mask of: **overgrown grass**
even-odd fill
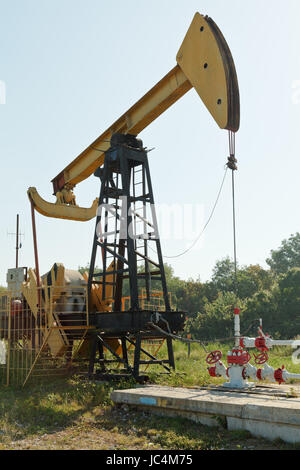
[[[110,398],[111,390],[118,388],[129,388],[134,385],[134,381],[122,382],[117,384],[88,382],[76,376],[66,378],[53,378],[37,382],[31,382],[23,389],[0,387],[0,449],[23,448],[47,448],[64,449],[75,448],[112,449],[221,449],[266,448],[275,449],[296,447],[286,445],[281,442],[273,443],[255,439],[245,432],[230,432],[222,427],[210,428],[179,418],[166,418],[115,407]],[[165,385],[191,387],[222,383],[225,379],[211,379],[208,373],[205,358],[207,353],[197,344],[192,344],[189,358],[187,345],[175,341],[174,348],[177,372],[169,375],[158,375],[154,366],[150,371],[151,382]],[[293,364],[291,358],[292,350],[285,348],[275,348],[270,354],[269,364],[277,368],[285,364],[287,369],[300,374],[300,365]],[[211,344],[207,348],[208,352],[219,348],[225,356],[232,345]],[[165,345],[158,355],[165,356]]]
[[[25,389],[3,388],[0,389],[0,427],[2,436],[9,440],[21,439],[30,435],[51,432],[59,428],[71,425],[83,414],[97,404],[103,407],[111,405],[110,397],[110,393],[112,389],[111,385],[89,383],[75,378],[71,378],[67,380],[61,378],[54,380],[41,382],[38,384],[29,384]]]
[[[158,369],[153,367],[149,368],[151,379],[156,383],[172,386],[182,386],[186,387],[201,386],[206,386],[210,384],[220,384],[224,382],[224,378],[211,378],[207,370],[208,366],[205,360],[208,352],[218,350],[223,354],[222,360],[227,366],[226,357],[228,352],[232,347],[233,343],[212,343],[204,347],[196,343],[191,344],[189,356],[188,351],[188,346],[184,343],[176,341],[174,344],[174,351],[176,366],[176,372],[169,375],[165,375],[157,374]],[[300,374],[300,364],[294,364],[292,360],[293,349],[289,347],[275,347],[268,353],[269,357],[268,364],[276,369],[284,365],[287,370],[292,373],[296,373]],[[159,353],[160,358],[166,357],[166,344],[161,349]],[[252,357],[251,362],[255,366],[254,358],[254,354],[258,355],[258,351],[249,351]],[[262,368],[264,365],[257,365],[256,368]]]

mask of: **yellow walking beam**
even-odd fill
[[[89,177],[104,161],[104,153],[110,146],[111,135],[116,132],[137,135],[153,121],[186,93],[194,87],[213,118],[221,129],[226,129],[236,132],[239,128],[240,112],[238,83],[234,64],[230,50],[222,34],[213,20],[200,14],[196,13],[188,31],[176,57],[177,65],[147,93],[115,122],[60,173],[52,180],[54,193],[57,197],[57,206],[61,202],[65,209],[62,218],[72,219],[75,210],[80,208],[73,206],[69,217],[65,217],[69,202],[67,198],[72,199],[72,190],[74,186]],[[56,218],[57,209],[48,216]],[[75,220],[85,220],[79,215]]]
[[[104,163],[104,152],[110,148],[110,139],[113,133],[117,132],[125,134],[129,133],[137,135],[161,114],[189,90],[193,87],[192,86],[178,65],[158,83],[132,107],[115,122],[59,174],[52,181],[55,194],[63,188],[66,184],[72,187],[90,176],[100,166]]]

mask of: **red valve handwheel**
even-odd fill
[[[214,364],[218,362],[222,357],[222,352],[220,351],[214,351],[210,353],[209,353],[207,357],[206,358],[206,362],[209,364]]]
[[[257,355],[254,355],[255,359],[255,363],[259,365],[266,363],[268,360],[268,354],[265,352],[263,352]]]

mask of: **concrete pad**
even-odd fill
[[[111,397],[116,404],[125,404],[165,416],[181,416],[208,426],[220,426],[220,422],[230,430],[246,430],[255,436],[262,437],[272,440],[279,438],[288,443],[300,443],[300,385],[268,386],[258,386],[250,390],[244,391],[233,389],[225,389],[221,387],[206,387],[189,389],[152,385],[147,385],[125,390],[116,390],[112,392]]]

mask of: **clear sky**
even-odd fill
[[[53,202],[51,179],[55,176],[115,120],[176,65],[175,57],[195,12],[210,15],[221,29],[233,54],[238,76],[241,96],[241,127],[236,137],[236,146],[239,170],[236,176],[238,258],[241,265],[260,263],[263,267],[271,249],[277,248],[283,239],[300,230],[299,203],[300,149],[299,140],[300,108],[300,0],[253,0],[249,1],[233,0],[134,0],[105,2],[100,0],[0,0],[0,80],[6,84],[6,104],[0,104],[1,208],[0,251],[0,284],[5,284],[6,269],[15,265],[14,239],[6,232],[15,232],[16,213],[20,213],[23,248],[20,253],[20,265],[33,266],[33,257],[30,207],[26,192],[29,186],[35,186],[44,198]],[[190,203],[203,205],[204,219],[208,217],[215,200],[228,154],[227,132],[219,129],[194,91],[187,94],[140,135],[148,148],[156,147],[149,155],[156,202],[161,204]],[[55,261],[73,269],[86,264],[90,259],[94,222],[83,223],[48,219],[37,214],[37,224],[41,273],[47,272]],[[202,241],[187,255],[170,261],[178,277],[208,279],[216,260],[232,254],[231,186],[228,177],[218,207]],[[99,191],[97,180],[92,176],[75,189],[78,205],[89,207]],[[191,244],[189,240],[162,241],[163,253],[168,256],[179,253]]]

